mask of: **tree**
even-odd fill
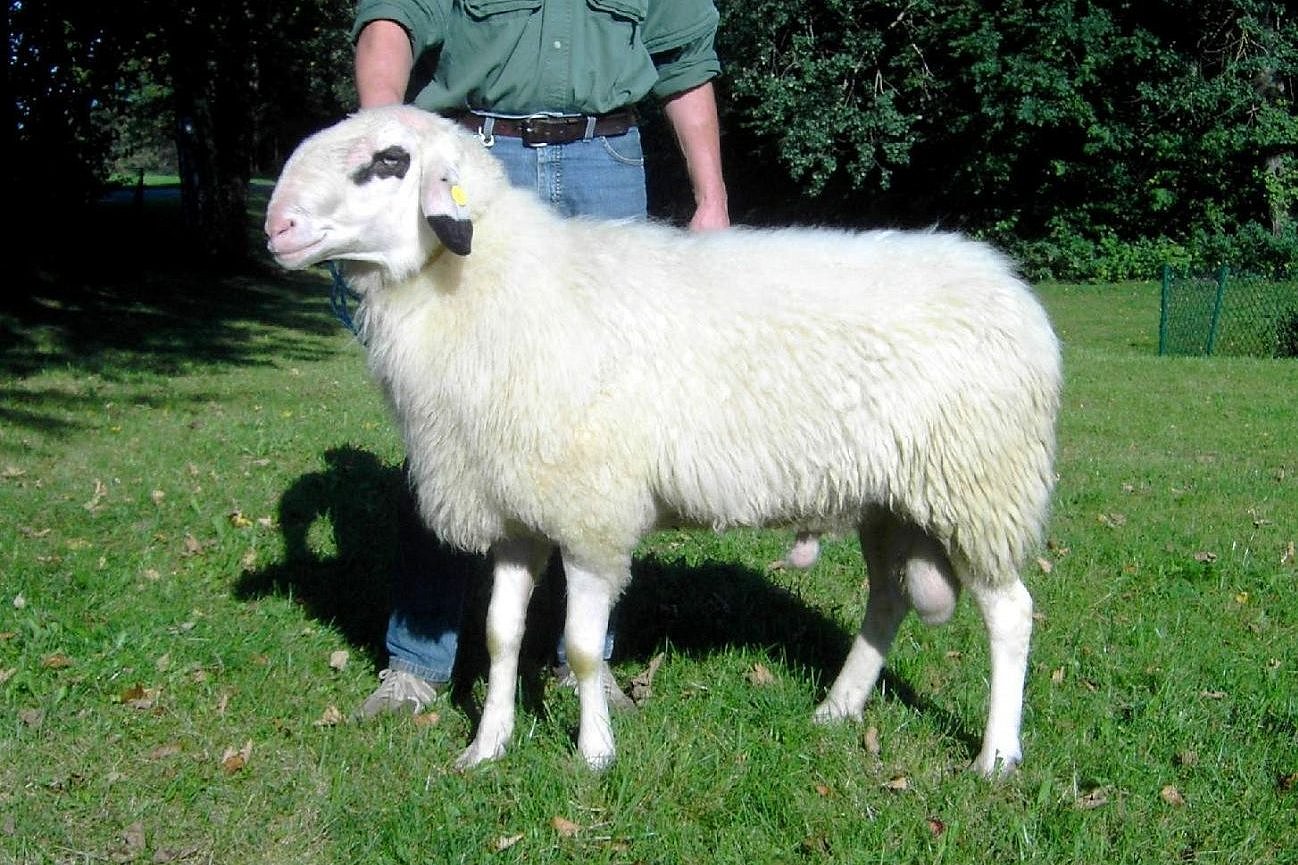
[[[815,196],[817,217],[961,227],[1012,247],[1043,274],[1090,276],[1107,255],[1105,276],[1147,274],[1169,255],[1206,265],[1225,257],[1256,259],[1277,267],[1298,264],[1298,238],[1294,237],[1295,56],[1298,34],[1287,5],[1259,0],[1155,0],[1138,4],[1122,0],[1018,0],[993,5],[977,0],[723,0],[722,49],[732,96],[727,126],[754,140],[753,149],[780,162],[804,198]],[[768,171],[755,185],[769,187]]]
[[[179,3],[145,0],[131,4],[49,4],[10,0],[7,17],[12,100],[8,128],[10,189],[33,210],[50,215],[23,221],[35,236],[18,247],[29,254],[40,248],[41,228],[74,220],[103,192],[114,159],[156,145],[160,129],[174,143],[181,178],[184,221],[191,252],[211,263],[237,265],[246,256],[246,189],[253,169],[263,165],[273,170],[275,160],[307,131],[339,116],[352,102],[347,89],[351,74],[346,33],[351,11],[348,0],[303,0],[269,5],[243,0],[187,0]]]
[[[6,140],[8,190],[14,199],[22,202],[29,215],[18,228],[36,233],[53,224],[58,215],[77,211],[96,195],[106,177],[106,158],[113,134],[107,119],[119,95],[113,85],[127,45],[115,32],[105,4],[51,4],[10,0],[6,11],[9,95]],[[17,248],[24,249],[37,237],[27,237]]]

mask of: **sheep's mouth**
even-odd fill
[[[270,240],[267,245],[269,250],[280,265],[289,268],[309,266],[324,257],[312,255],[323,246],[326,235],[322,234],[303,243],[292,245],[277,243],[275,239]]]

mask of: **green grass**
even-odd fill
[[[814,727],[808,718],[863,612],[862,570],[855,544],[833,539],[810,574],[765,573],[789,539],[778,532],[664,533],[646,543],[625,609],[617,670],[625,682],[663,653],[652,696],[636,714],[615,719],[621,760],[602,777],[584,772],[574,754],[575,698],[533,686],[507,758],[461,777],[449,767],[472,733],[472,712],[443,706],[435,723],[318,724],[332,705],[347,715],[376,682],[394,541],[393,510],[402,453],[354,342],[328,318],[323,277],[227,277],[176,270],[130,270],[106,257],[67,276],[36,273],[0,315],[0,862],[647,862],[1294,862],[1298,806],[1298,570],[1291,550],[1298,539],[1298,362],[1156,357],[1158,296],[1154,285],[1048,286],[1041,291],[1064,340],[1067,375],[1052,542],[1027,574],[1039,611],[1028,685],[1024,767],[1010,782],[991,785],[960,770],[976,752],[986,700],[987,653],[980,623],[967,603],[945,629],[906,622],[864,726]],[[749,681],[758,664],[773,673],[770,685]],[[341,671],[329,665],[335,651],[350,653]],[[245,763],[226,757],[252,743]]]

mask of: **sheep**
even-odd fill
[[[1045,311],[1002,254],[955,233],[738,228],[700,235],[650,221],[616,222],[559,218],[528,192],[511,188],[488,149],[449,120],[408,107],[363,110],[305,140],[291,155],[273,191],[265,225],[270,253],[287,269],[338,259],[361,300],[358,316],[372,374],[384,392],[403,435],[422,517],[441,538],[463,549],[491,553],[494,578],[487,623],[490,668],[479,728],[456,764],[461,770],[502,756],[513,731],[519,651],[528,596],[553,546],[560,549],[568,585],[565,637],[579,695],[578,753],[595,770],[611,764],[616,752],[599,670],[610,607],[628,583],[633,549],[644,535],[667,525],[788,527],[800,530],[793,557],[809,564],[820,532],[856,530],[870,579],[866,613],[841,671],[814,713],[818,722],[860,719],[902,618],[913,608],[926,624],[946,622],[966,589],[984,618],[991,649],[989,705],[983,743],[970,768],[990,778],[1012,772],[1022,759],[1020,729],[1033,604],[1019,573],[1049,518],[1061,373],[1058,342]]]

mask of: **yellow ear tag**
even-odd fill
[[[463,189],[458,185],[453,185],[450,190],[451,196],[456,205],[463,207],[467,205],[467,196]]]

